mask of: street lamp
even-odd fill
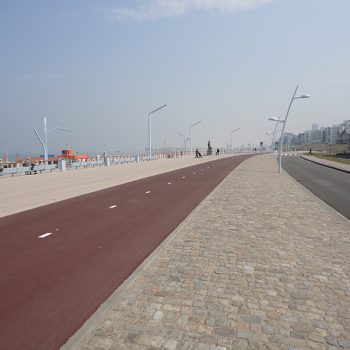
[[[241,129],[239,128],[236,129],[232,131],[231,132],[231,154],[233,154],[233,143],[232,134],[237,131]]]
[[[295,96],[299,86],[297,85],[295,89],[294,93],[292,97],[287,111],[285,119],[284,119],[282,131],[280,140],[279,155],[279,173],[281,173],[282,155],[283,140],[284,132],[288,117],[293,101],[297,99],[301,99],[310,98],[311,96],[307,94],[303,94],[303,95],[297,97]]]
[[[202,122],[201,121],[201,120],[189,126],[189,132],[190,148],[190,155],[192,155],[192,130],[191,132],[192,127]]]
[[[58,127],[53,128],[49,130],[47,130],[47,121],[45,116],[44,118],[44,143],[43,141],[36,130],[34,128],[34,131],[39,140],[39,141],[43,147],[44,151],[44,157],[45,165],[48,165],[48,149],[47,134],[55,130],[59,130],[72,132],[72,130],[70,129]]]
[[[152,148],[151,131],[151,115],[156,112],[163,108],[164,108],[168,105],[166,104],[152,111],[148,114],[148,120],[149,136],[149,157],[153,156],[152,155]]]
[[[273,117],[268,119],[269,121],[273,121],[276,122],[275,128],[273,134],[272,139],[273,151],[273,155],[274,153],[274,148],[276,135],[277,129],[279,123],[284,123],[284,120],[282,120],[276,117]]]
[[[178,136],[179,134],[182,138],[183,136],[184,146],[184,151],[186,154],[187,148],[187,142],[189,139],[190,138],[185,138],[185,137],[182,133],[178,133]]]
[[[4,143],[5,147],[5,154],[4,161],[7,162],[9,161],[8,152],[8,146],[7,142]]]
[[[265,135],[266,133],[266,138],[267,140],[266,145],[268,145],[268,138],[271,137],[271,150],[272,152],[273,138],[273,133],[271,132],[266,132]],[[266,151],[268,151],[268,146],[266,146]]]

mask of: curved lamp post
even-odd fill
[[[279,173],[281,173],[282,158],[282,154],[283,140],[284,132],[288,117],[293,101],[297,99],[301,99],[310,98],[311,96],[307,94],[303,94],[303,95],[297,97],[295,96],[298,89],[299,85],[297,85],[294,92],[289,105],[283,125],[280,141],[279,154]]]
[[[191,131],[193,126],[194,126],[202,122],[201,120],[189,126],[189,132],[190,148],[190,155],[192,155],[192,131]]]
[[[185,137],[182,133],[178,133],[178,135],[182,137],[184,142],[184,150],[185,154],[187,150],[187,142],[189,139],[190,138],[185,138]]]
[[[164,108],[168,105],[166,104],[162,106],[150,112],[149,111],[148,117],[148,121],[149,137],[149,157],[153,156],[152,155],[152,144],[151,127],[151,115],[156,112],[163,108]]]
[[[48,147],[47,134],[53,131],[58,130],[67,131],[72,132],[72,130],[70,129],[58,127],[53,128],[49,130],[47,130],[47,120],[45,116],[44,119],[44,143],[43,141],[36,130],[34,128],[34,131],[39,140],[39,141],[43,147],[44,151],[44,157],[45,165],[48,165]]]
[[[239,128],[232,130],[231,133],[231,154],[233,154],[233,141],[232,134],[237,131],[241,129]]]
[[[267,143],[266,141],[266,145],[268,145],[268,139],[271,138],[271,153],[272,151],[273,135],[273,133],[271,132],[265,132]],[[266,150],[268,153],[268,146],[266,146]]]
[[[272,139],[273,151],[273,155],[274,153],[274,147],[276,136],[277,128],[279,123],[284,123],[284,120],[280,119],[276,117],[273,117],[268,119],[269,121],[273,121],[276,122],[275,128],[273,134]]]

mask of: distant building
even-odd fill
[[[328,127],[324,128],[322,135],[322,143],[327,144],[332,144],[332,129],[331,127]]]
[[[339,135],[339,143],[344,144],[350,145],[350,126],[349,128],[345,128]]]
[[[316,130],[312,130],[310,134],[311,142],[311,143],[315,143],[318,144],[322,143],[322,131],[317,129]]]
[[[344,120],[342,124],[336,124],[331,126],[319,128],[318,123],[313,123],[311,130],[306,130],[303,132],[296,135],[289,133],[285,133],[283,139],[283,145],[285,149],[292,148],[302,149],[304,147],[311,147],[311,145],[320,145],[324,144],[333,145],[339,144],[338,145],[350,144],[350,120]]]
[[[339,140],[338,140],[340,132],[341,133],[343,129],[344,128],[340,125],[334,125],[332,126],[331,135],[331,144],[337,144]]]
[[[318,131],[319,129],[319,127],[317,123],[313,123],[312,126],[312,131]]]

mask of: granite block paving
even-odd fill
[[[350,223],[327,206],[283,172],[278,174],[276,161],[272,156],[264,155],[248,159],[234,171],[213,191],[191,215],[187,222],[172,234],[172,238],[160,249],[151,264],[131,283],[97,325],[96,329],[79,344],[78,349],[133,350],[153,349],[176,350],[282,349],[350,349]]]

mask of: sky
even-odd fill
[[[350,39],[350,0],[87,0],[33,1],[1,0],[0,5],[0,156],[6,148],[9,154],[43,154],[42,148],[34,133],[35,128],[43,138],[43,118],[47,116],[48,128],[60,127],[72,129],[73,133],[57,130],[48,133],[49,154],[57,154],[68,146],[76,152],[93,154],[99,152],[140,152],[148,148],[148,113],[161,105],[168,106],[152,115],[152,146],[157,147],[182,147],[183,139],[179,133],[189,137],[189,125],[201,120],[192,130],[193,147],[205,148],[209,139],[214,148],[224,147],[231,142],[231,130],[241,128],[233,134],[233,147],[266,141],[266,132],[273,131],[275,125],[267,119],[273,117],[284,118],[295,87],[299,85],[298,94],[310,94],[312,98],[295,100],[288,118],[286,132],[298,133],[311,128],[312,123],[328,126],[350,119]]]

